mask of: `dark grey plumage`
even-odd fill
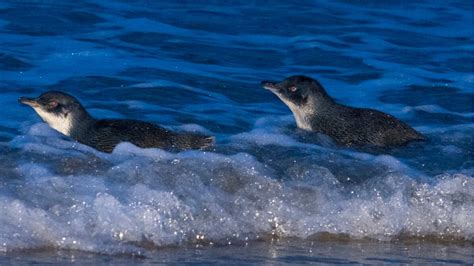
[[[139,147],[146,148],[152,147],[175,151],[189,149],[202,149],[213,145],[214,139],[213,137],[187,133],[177,133],[144,121],[132,120],[106,119],[98,120],[92,117],[73,96],[60,92],[51,91],[43,94],[37,98],[33,99],[22,97],[19,101],[24,104],[31,106],[45,122],[58,131],[74,139],[79,142],[104,152],[112,152],[116,145],[122,142],[129,142]]]
[[[266,81],[261,82],[265,89],[269,89],[279,97],[292,111],[295,117],[298,127],[310,131],[322,133],[331,137],[336,143],[346,146],[357,146],[368,145],[380,147],[400,146],[412,141],[425,139],[423,135],[401,121],[391,115],[373,109],[357,108],[351,107],[336,103],[316,80],[303,76],[292,76],[279,83]]]

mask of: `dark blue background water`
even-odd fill
[[[394,240],[430,240],[420,248],[429,260],[413,259],[405,262],[432,262],[438,259],[439,240],[450,248],[444,259],[456,258],[460,262],[473,262],[471,250],[474,237],[473,86],[474,82],[473,1],[296,1],[288,2],[258,1],[224,2],[90,1],[1,1],[0,10],[0,252],[11,257],[12,252],[36,249],[71,250],[112,254],[144,254],[153,258],[173,254],[186,260],[200,250],[186,251],[189,246],[214,246],[204,251],[210,261],[231,262],[232,258],[218,255],[232,253],[240,262],[248,253],[234,252],[235,248],[247,245],[269,253],[260,259],[279,262],[317,262],[316,258],[348,259],[357,262],[371,262],[371,256],[358,256],[356,252],[372,246],[358,242],[364,239],[382,241],[381,245],[392,251],[381,257],[386,263],[406,255]],[[279,80],[293,74],[304,74],[318,79],[339,102],[355,106],[376,108],[399,117],[427,136],[428,142],[385,151],[359,151],[334,147],[323,138],[299,131],[287,107],[258,84],[265,79]],[[150,121],[176,130],[193,131],[216,135],[216,149],[211,152],[192,151],[175,154],[155,149],[143,150],[124,143],[111,154],[103,154],[65,138],[42,123],[32,110],[16,103],[19,96],[34,96],[51,89],[65,91],[74,95],[97,117],[132,118]],[[157,251],[170,246],[178,248],[156,255]],[[32,260],[42,261],[44,255],[34,253]],[[348,245],[334,244],[342,237]],[[308,251],[318,244],[317,254]],[[283,241],[276,247],[270,239]]]

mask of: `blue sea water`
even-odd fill
[[[474,259],[474,65],[473,1],[454,1],[109,1],[0,1],[0,263],[99,262],[264,263],[472,263]],[[427,136],[428,141],[390,150],[375,151],[340,148],[326,138],[297,130],[290,110],[272,94],[259,86],[262,80],[280,80],[292,74],[302,74],[317,78],[337,101],[354,106],[375,108],[400,118]],[[36,96],[47,90],[61,90],[76,96],[94,116],[104,118],[130,118],[150,121],[175,130],[215,134],[217,142],[214,150],[171,153],[157,149],[141,149],[127,143],[120,144],[112,154],[104,154],[66,138],[45,125],[31,109],[17,104],[19,96]]]

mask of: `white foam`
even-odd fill
[[[307,238],[322,232],[349,235],[354,238],[371,238],[386,240],[405,234],[416,236],[432,235],[445,238],[474,239],[473,204],[474,179],[472,175],[460,174],[447,174],[437,177],[439,181],[432,184],[417,181],[411,177],[411,170],[400,166],[400,160],[387,155],[375,156],[361,156],[358,160],[369,160],[374,166],[387,165],[397,170],[380,176],[374,176],[368,181],[358,185],[342,184],[328,168],[312,164],[286,163],[285,176],[281,176],[249,154],[241,153],[227,155],[197,151],[171,153],[156,149],[141,149],[129,143],[119,144],[112,154],[99,153],[100,159],[106,165],[84,174],[79,173],[90,164],[85,150],[62,146],[65,141],[54,137],[43,138],[28,136],[14,140],[11,145],[21,149],[19,154],[30,154],[39,150],[47,150],[48,160],[38,163],[18,162],[16,173],[22,178],[10,187],[0,188],[0,224],[0,245],[3,251],[28,248],[51,247],[111,253],[123,252],[132,253],[144,252],[139,246],[148,243],[156,246],[185,245],[198,241],[208,241],[222,244],[255,239],[271,234],[286,237]],[[76,161],[73,165],[61,165],[60,161],[65,159]],[[58,174],[66,168],[76,174]],[[267,140],[274,139],[279,140],[280,136],[269,136]],[[36,151],[30,148],[35,145],[41,145]],[[337,156],[333,160],[343,160]],[[246,138],[240,135],[237,140]]]

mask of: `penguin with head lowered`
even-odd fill
[[[311,78],[304,76],[291,76],[280,82],[262,81],[262,86],[272,92],[289,107],[295,118],[297,126],[303,130],[325,134],[332,138],[337,144],[345,146],[363,146],[386,147],[400,146],[412,141],[425,140],[424,136],[406,124],[391,115],[376,110],[363,108],[356,108],[343,105],[336,102],[330,97],[319,82]]]
[[[81,143],[92,147],[103,152],[112,152],[115,146],[122,142],[129,142],[141,148],[158,148],[175,151],[189,149],[202,149],[212,146],[214,142],[214,138],[212,137],[188,133],[177,133],[147,122],[135,120],[115,119],[96,119],[89,114],[77,99],[70,95],[62,92],[52,91],[41,94],[38,98],[31,98],[21,97],[18,102],[32,107],[41,118],[45,122],[54,129],[71,138]]]

